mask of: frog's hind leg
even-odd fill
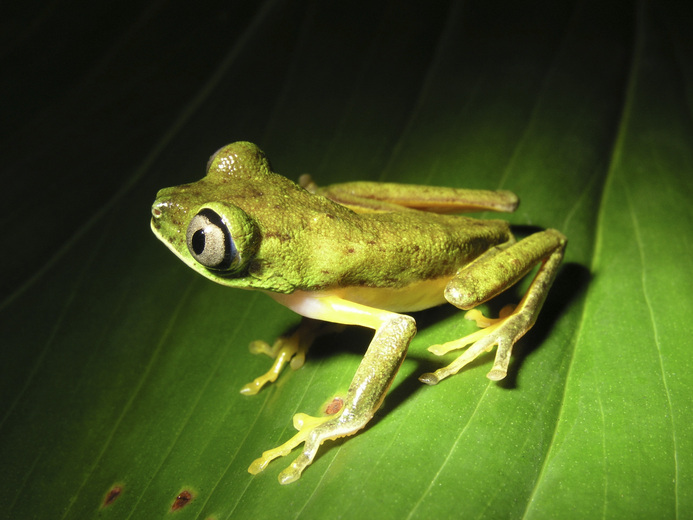
[[[426,186],[405,184],[360,181],[335,184],[319,188],[308,175],[302,175],[298,182],[306,191],[326,197],[359,213],[401,211],[413,209],[443,214],[484,211],[514,212],[520,200],[515,194],[504,190],[495,191]]]
[[[462,269],[448,285],[445,294],[449,302],[462,309],[472,309],[464,316],[475,321],[483,328],[463,338],[443,344],[429,347],[429,351],[439,355],[470,345],[468,349],[448,366],[420,376],[420,381],[432,385],[455,373],[483,353],[491,350],[494,346],[498,347],[493,367],[486,377],[492,380],[500,380],[506,376],[513,345],[533,326],[550,287],[558,271],[567,241],[561,233],[550,229],[530,236],[494,254],[477,261]],[[489,319],[473,308],[502,292],[522,278],[533,267],[542,263],[528,290],[516,308],[503,308],[499,319]]]
[[[304,442],[303,449],[293,463],[280,473],[279,480],[283,485],[297,480],[303,471],[313,460],[321,444],[326,441],[354,434],[365,426],[379,407],[403,360],[410,342],[416,331],[415,322],[411,317],[373,308],[343,300],[337,297],[324,297],[306,298],[295,306],[313,317],[339,323],[359,325],[375,329],[375,334],[356,372],[344,398],[333,401],[336,405],[328,407],[330,415],[323,417],[313,417],[303,414],[294,415],[294,425],[299,431],[285,443],[264,453],[250,465],[249,472],[255,474],[263,470],[273,459],[287,455],[294,448]]]
[[[256,395],[264,385],[275,381],[288,363],[294,371],[303,366],[307,352],[317,337],[337,331],[340,325],[325,323],[308,318],[304,318],[298,328],[290,336],[278,338],[272,346],[261,340],[250,342],[249,349],[252,354],[264,354],[275,360],[272,367],[264,374],[243,386],[240,391],[244,395]]]

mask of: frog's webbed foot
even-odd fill
[[[248,469],[249,473],[255,475],[264,470],[270,462],[276,458],[286,456],[296,447],[305,442],[303,450],[293,463],[280,473],[278,479],[281,484],[289,484],[299,479],[303,471],[313,460],[320,446],[323,442],[354,434],[366,424],[367,419],[355,420],[351,414],[343,414],[344,408],[343,401],[338,397],[327,408],[334,414],[323,417],[314,417],[301,413],[294,415],[293,424],[298,431],[291,439],[279,446],[264,452],[261,457],[252,462]],[[334,413],[336,407],[340,408]]]
[[[464,317],[475,321],[482,329],[458,340],[429,347],[430,352],[440,355],[470,345],[468,349],[448,366],[423,375],[418,379],[427,384],[432,385],[453,374],[485,352],[497,346],[494,364],[487,377],[492,380],[500,380],[506,376],[513,346],[533,325],[559,268],[567,241],[563,235],[557,231],[549,229],[529,236],[517,243],[509,242],[461,269],[445,288],[445,298],[460,309],[471,309]],[[479,304],[489,300],[515,283],[537,264],[541,265],[529,288],[516,308],[504,308],[498,319],[489,319],[473,308]]]
[[[249,349],[252,354],[264,354],[275,360],[272,367],[264,374],[256,378],[251,382],[243,386],[240,391],[244,395],[256,395],[264,385],[275,381],[288,362],[294,371],[303,366],[307,352],[317,336],[334,331],[337,326],[333,324],[327,324],[309,319],[304,319],[296,330],[289,337],[279,337],[272,346],[261,340],[250,342]]]
[[[498,347],[493,367],[486,377],[492,380],[500,380],[506,376],[513,345],[528,329],[528,320],[522,315],[514,312],[514,306],[510,305],[502,309],[498,318],[494,319],[485,317],[478,309],[472,309],[465,314],[465,318],[476,322],[481,329],[465,337],[439,345],[430,346],[428,350],[437,355],[443,355],[449,352],[471,345],[466,351],[450,364],[432,373],[423,374],[418,378],[421,382],[431,385],[435,385],[443,379],[455,374],[465,366],[485,352],[489,352],[496,344]]]

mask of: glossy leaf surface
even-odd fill
[[[618,2],[536,3],[430,2],[414,8],[391,2],[334,3],[269,1],[261,3],[210,2],[204,9],[170,2],[18,7],[9,16],[2,46],[4,227],[0,349],[0,516],[10,518],[335,518],[647,518],[684,517],[693,507],[693,382],[689,335],[692,314],[693,200],[693,45],[686,22],[693,12],[677,4]],[[246,344],[255,339],[272,340],[296,323],[296,317],[263,295],[216,286],[184,267],[149,231],[149,208],[158,189],[199,179],[209,154],[234,140],[253,140],[269,155],[275,170],[293,179],[308,171],[319,184],[359,179],[512,190],[522,198],[520,209],[508,218],[522,235],[538,227],[561,229],[570,240],[564,265],[535,328],[517,345],[509,377],[499,384],[486,380],[490,355],[436,387],[421,386],[416,377],[446,362],[425,351],[428,345],[460,337],[475,328],[450,306],[418,314],[419,332],[384,404],[368,428],[355,437],[326,444],[298,483],[281,487],[275,478],[295,454],[254,477],[245,470],[254,457],[291,436],[294,412],[318,413],[330,398],[347,387],[371,336],[356,329],[320,339],[301,370],[285,372],[276,383],[253,398],[238,394],[239,387],[268,368],[269,358],[249,355]]]

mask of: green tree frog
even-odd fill
[[[298,413],[293,420],[298,433],[282,445],[266,452],[249,466],[253,475],[263,470],[271,460],[289,454],[292,449],[304,442],[302,453],[278,476],[281,483],[297,481],[324,441],[354,434],[365,426],[382,403],[416,331],[415,321],[407,313],[449,302],[467,313],[481,328],[472,335],[428,348],[438,356],[470,345],[453,363],[419,378],[430,386],[457,372],[481,354],[497,346],[494,364],[487,377],[496,381],[506,376],[513,344],[532,327],[559,268],[567,241],[563,234],[550,228],[516,242],[506,221],[474,219],[452,214],[468,211],[515,211],[519,199],[509,191],[485,191],[372,182],[351,182],[319,188],[306,175],[297,184],[273,172],[263,152],[254,144],[239,141],[219,149],[209,160],[205,177],[196,182],[160,190],[152,208],[151,230],[185,264],[212,281],[231,287],[259,290],[304,317],[304,324],[291,336],[279,339],[273,346],[258,341],[250,345],[253,352],[265,352],[276,359],[270,371],[241,388],[244,394],[256,394],[264,384],[274,381],[288,362],[294,369],[302,366],[309,345],[320,332],[317,321],[368,327],[376,331],[345,395],[335,398],[329,414],[320,418]],[[473,308],[507,289],[537,265],[541,265],[521,302],[495,319],[487,319]]]

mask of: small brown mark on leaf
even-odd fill
[[[338,412],[342,409],[344,403],[342,398],[336,397],[326,406],[325,413],[328,415],[332,415]]]
[[[179,494],[174,501],[171,507],[171,511],[176,511],[181,509],[185,507],[189,502],[193,500],[194,496],[189,490],[182,490]]]
[[[106,507],[112,505],[115,501],[121,494],[123,490],[123,487],[119,485],[114,485],[109,491],[106,496],[103,502],[102,507]]]

